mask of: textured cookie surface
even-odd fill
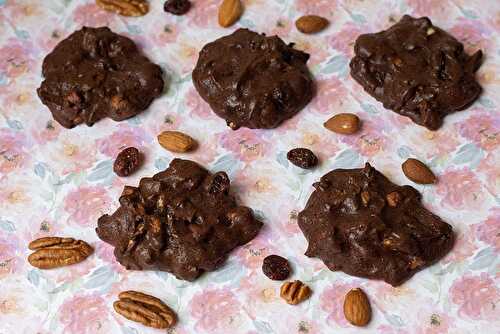
[[[306,66],[309,55],[305,53],[294,49],[292,45],[287,45],[277,36],[268,37],[245,29],[239,29],[232,34],[221,38],[204,46],[200,53],[198,61],[193,73],[193,82],[198,92],[217,115],[224,119],[231,128],[236,129],[240,127],[257,128],[274,128],[297,113],[311,100],[313,93],[313,83]]]
[[[362,169],[337,169],[326,174],[314,186],[316,190],[311,195],[304,210],[299,214],[298,223],[309,244],[305,255],[320,258],[331,271],[343,271],[348,274],[366,278],[383,280],[394,286],[400,285],[418,271],[440,259],[451,249],[454,239],[452,227],[424,208],[420,202],[421,197],[418,191],[410,186],[397,186],[368,164]]]
[[[139,270],[158,270],[170,272],[178,278],[191,281],[195,279],[205,271],[213,271],[221,265],[231,250],[250,241],[257,235],[262,223],[255,219],[251,209],[237,205],[235,199],[229,194],[230,182],[224,171],[212,174],[197,164],[188,160],[174,159],[168,168],[150,178],[142,178],[138,187],[126,186],[120,198],[120,207],[111,215],[104,215],[98,221],[97,233],[99,238],[115,247],[114,253],[118,261],[128,269]]]
[[[160,95],[163,89],[162,71],[160,67],[152,63],[144,56],[140,52],[132,40],[126,37],[113,33],[108,27],[94,28],[84,27],[60,42],[51,53],[47,55],[43,62],[42,73],[45,78],[38,90],[38,94],[43,103],[49,108],[55,120],[65,127],[70,128],[83,123],[90,126],[102,118],[109,117],[117,122],[131,117],[139,113],[148,107],[154,99]]]
[[[479,95],[482,89],[474,78],[474,74],[481,64],[482,52],[478,50],[472,57],[466,54],[461,43],[449,34],[437,27],[426,17],[418,19],[405,15],[400,21],[385,31],[360,35],[355,42],[355,55],[350,64],[352,77],[372,96],[383,103],[384,107],[411,118],[414,122],[435,131],[442,125],[443,119],[447,114],[467,108]]]

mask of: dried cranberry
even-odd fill
[[[167,0],[164,5],[164,11],[176,15],[183,15],[188,12],[191,6],[191,4],[189,0]]]
[[[263,261],[262,270],[265,275],[269,278],[273,280],[284,280],[288,278],[290,274],[290,266],[286,258],[276,255],[268,255]]]
[[[128,176],[137,170],[141,161],[141,155],[138,149],[134,147],[128,147],[119,153],[114,163],[113,168],[114,172],[119,176],[123,177]]]
[[[306,169],[312,168],[316,166],[318,162],[317,158],[311,150],[304,148],[296,148],[289,151],[287,155],[287,159],[292,163],[297,166],[301,168]]]

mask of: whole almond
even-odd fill
[[[334,116],[328,120],[324,123],[324,127],[331,131],[342,134],[352,134],[358,131],[360,126],[360,122],[359,118],[355,114],[347,113],[341,113]]]
[[[196,141],[189,136],[181,132],[177,131],[164,131],[158,135],[158,141],[161,146],[167,150],[172,152],[179,153],[184,153],[189,151],[193,149],[196,145]]]
[[[423,184],[432,184],[436,182],[436,178],[432,171],[423,163],[417,159],[409,158],[402,164],[402,168],[403,172],[407,178],[416,183]]]
[[[344,314],[346,319],[352,324],[356,326],[366,326],[371,319],[371,315],[372,313],[370,304],[368,298],[364,292],[360,288],[356,288],[351,290],[346,294],[344,302]]]
[[[299,18],[295,23],[296,26],[299,31],[306,34],[311,34],[319,32],[326,28],[328,26],[329,22],[327,19],[320,16],[314,15],[307,15]]]
[[[228,27],[232,25],[238,21],[243,12],[243,6],[240,0],[223,0],[219,8],[218,15],[218,21],[221,27]]]

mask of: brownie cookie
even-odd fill
[[[99,218],[96,230],[99,238],[115,247],[114,253],[118,261],[128,269],[139,270],[159,270],[173,273],[177,278],[192,281],[206,271],[213,271],[221,265],[231,250],[250,241],[256,236],[263,223],[254,218],[251,209],[237,205],[235,199],[229,194],[230,182],[225,172],[212,174],[194,162],[188,160],[174,159],[166,170],[151,177],[142,178],[138,187],[126,186],[120,198],[120,207],[111,215],[105,215]]]
[[[290,118],[302,109],[311,99],[313,95],[313,82],[306,66],[309,55],[305,53],[294,49],[292,44],[287,45],[277,36],[267,37],[263,34],[258,34],[247,29],[239,29],[230,35],[221,38],[204,46],[200,53],[198,61],[192,75],[194,84],[199,94],[211,107],[216,114],[225,120],[232,129],[236,129],[240,127],[257,128],[275,128],[283,121]]]
[[[47,55],[43,62],[42,72],[45,79],[38,90],[38,94],[43,103],[49,108],[55,120],[65,127],[70,128],[85,122],[89,127],[102,118],[109,117],[117,122],[136,115],[149,106],[153,100],[162,93],[163,87],[162,71],[160,67],[152,63],[144,56],[140,52],[132,40],[126,37],[113,33],[108,27],[94,28],[83,27],[59,43],[51,53]]]
[[[440,259],[452,248],[454,237],[451,226],[424,208],[420,204],[421,194],[411,186],[397,186],[367,163],[363,169],[337,169],[326,174],[314,185],[316,189],[310,197],[304,210],[299,214],[298,221],[300,227],[309,243],[306,255],[310,257],[319,257],[331,271],[339,270],[351,275],[373,279],[381,279],[394,286],[400,285],[418,271]]]
[[[400,21],[387,30],[376,33],[359,35],[355,43],[355,55],[350,64],[352,77],[372,96],[383,103],[384,107],[411,118],[414,122],[431,130],[439,129],[446,114],[467,108],[479,95],[482,89],[474,78],[474,74],[481,64],[482,52],[478,51],[472,56],[466,55],[462,44],[449,34],[433,25],[427,17],[416,19],[406,14]]]

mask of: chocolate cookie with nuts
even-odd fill
[[[355,56],[350,63],[351,75],[369,94],[382,103],[384,107],[409,118],[414,122],[434,131],[440,127],[446,115],[466,108],[477,99],[481,92],[481,88],[474,76],[482,62],[482,53],[479,49],[472,55],[467,54],[462,43],[443,30],[433,25],[428,17],[415,18],[405,15],[401,20],[386,30],[374,33],[360,35],[356,40],[354,50]]]
[[[400,285],[418,271],[432,264],[448,253],[454,242],[452,227],[422,206],[420,193],[413,187],[396,185],[367,163],[363,169],[337,169],[326,174],[314,186],[316,190],[311,195],[304,210],[298,216],[299,226],[309,243],[306,256],[321,258],[328,268],[333,271],[343,271],[348,274],[356,276],[383,280],[394,286]]]
[[[177,278],[192,281],[206,271],[212,271],[220,267],[231,250],[250,241],[256,236],[262,225],[260,221],[256,220],[250,208],[238,205],[230,192],[230,181],[225,172],[211,173],[196,163],[188,160],[174,159],[167,169],[151,177],[142,178],[138,187],[126,186],[119,200],[121,206],[111,215],[105,215],[99,218],[96,232],[101,239],[115,247],[114,253],[118,261],[128,269],[137,270],[159,270],[173,273]]]
[[[147,59],[139,50],[133,41],[126,37],[113,33],[108,27],[94,28],[83,27],[59,43],[52,52],[45,57],[42,68],[42,73],[45,78],[38,90],[38,94],[41,100],[50,110],[55,120],[65,127],[70,128],[84,123],[90,126],[101,119],[107,117],[119,122],[136,115],[147,108],[162,92],[164,85],[161,68]]]

